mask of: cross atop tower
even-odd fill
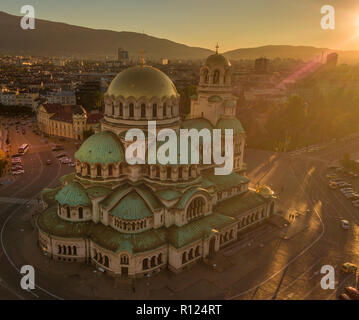
[[[218,51],[219,47],[218,42],[216,46],[215,45],[216,53],[217,55],[218,53]]]

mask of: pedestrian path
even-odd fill
[[[0,203],[4,203],[19,204],[27,204],[34,205],[38,204],[38,200],[36,199],[28,199],[18,198],[4,197],[0,197]]]

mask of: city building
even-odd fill
[[[23,92],[19,92],[16,96],[16,105],[23,106],[31,107],[34,111],[36,109],[37,105],[37,99],[39,98],[39,94],[37,93]]]
[[[70,91],[61,91],[63,90],[56,92],[49,92],[45,97],[46,99],[49,104],[58,104],[75,105],[76,103],[76,95],[74,92]]]
[[[334,52],[327,54],[326,59],[326,64],[332,66],[336,66],[338,61],[338,54]]]
[[[255,60],[255,73],[266,73],[268,72],[269,62],[270,62],[269,59],[265,58],[266,57],[262,57]]]
[[[128,51],[127,51],[122,48],[118,48],[118,61],[122,63],[123,64],[127,64],[129,61],[129,56]]]
[[[245,133],[239,120],[235,117],[236,99],[231,93],[231,66],[228,60],[218,53],[209,56],[201,70],[198,97],[193,99],[189,119],[181,121],[179,114],[179,95],[175,86],[168,76],[159,70],[143,64],[125,69],[113,79],[105,95],[105,114],[95,134],[86,139],[75,154],[76,171],[61,178],[62,185],[57,188],[43,190],[44,211],[39,214],[36,220],[39,247],[49,258],[60,261],[90,263],[113,276],[132,277],[141,277],[167,269],[177,273],[202,260],[211,257],[225,246],[237,240],[240,234],[265,222],[275,212],[274,194],[267,188],[250,189],[243,157],[245,141]],[[125,151],[129,144],[124,138],[128,128],[138,128],[146,132],[149,120],[156,120],[158,130],[165,128],[178,129],[223,129],[233,129],[234,141],[234,171],[228,175],[214,175],[214,164],[130,164],[125,161]]]
[[[16,97],[17,93],[15,92],[1,92],[0,95],[0,101],[2,105],[8,106],[12,106],[16,105]]]
[[[88,113],[82,106],[78,105],[48,104],[41,104],[37,109],[37,125],[40,131],[46,134],[78,140],[82,140],[84,136],[84,132],[91,130],[94,126],[98,124],[103,115],[99,113]]]

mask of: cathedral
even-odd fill
[[[86,139],[75,154],[76,171],[61,178],[61,186],[54,189],[44,189],[42,193],[44,209],[36,219],[39,248],[51,259],[60,261],[90,263],[110,275],[126,277],[141,277],[168,269],[177,274],[198,262],[208,259],[225,246],[236,241],[247,230],[266,221],[274,212],[274,196],[268,188],[250,189],[243,157],[245,142],[245,132],[240,122],[236,117],[237,97],[232,94],[230,61],[217,52],[209,56],[201,68],[197,95],[191,97],[191,110],[187,118],[182,121],[179,112],[179,95],[173,83],[167,75],[155,68],[142,63],[124,70],[113,79],[105,95],[105,114],[94,134]],[[129,143],[125,140],[126,131],[132,128],[138,128],[146,132],[149,120],[156,120],[158,130],[169,127],[177,132],[181,129],[233,129],[233,172],[228,175],[214,175],[215,164],[128,164],[124,156]]]

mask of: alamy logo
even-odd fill
[[[333,266],[329,265],[323,265],[320,271],[321,274],[326,274],[321,278],[320,285],[321,283],[321,288],[325,290],[331,289],[331,290],[335,289],[335,270]]]
[[[335,28],[335,10],[333,6],[329,5],[325,5],[321,7],[321,11],[319,12],[324,15],[321,19],[321,28],[325,30],[331,29],[334,30]]]
[[[21,285],[22,290],[34,290],[35,288],[35,272],[33,266],[29,265],[25,265],[21,267],[20,273],[25,275],[21,278],[20,286]]]
[[[213,163],[224,166],[214,168],[215,175],[227,175],[231,173],[233,169],[233,129],[225,129],[222,137],[222,129],[216,129],[210,130],[206,128],[200,130],[194,129],[179,129],[179,138],[178,140],[176,131],[172,129],[162,129],[156,135],[156,121],[149,121],[147,135],[147,164],[154,164],[158,163],[162,165],[173,164],[199,164],[201,155],[203,164],[211,164]],[[146,138],[145,134],[141,129],[135,128],[127,131],[125,137],[125,142],[133,142],[126,149],[125,156],[127,163],[132,165],[137,164],[146,164]],[[200,147],[200,139],[202,139],[202,143]],[[224,141],[224,147],[221,146]]]
[[[25,5],[21,7],[20,13],[25,15],[21,18],[20,24],[21,28],[25,30],[31,29],[35,29],[35,10],[33,6],[29,5]]]

